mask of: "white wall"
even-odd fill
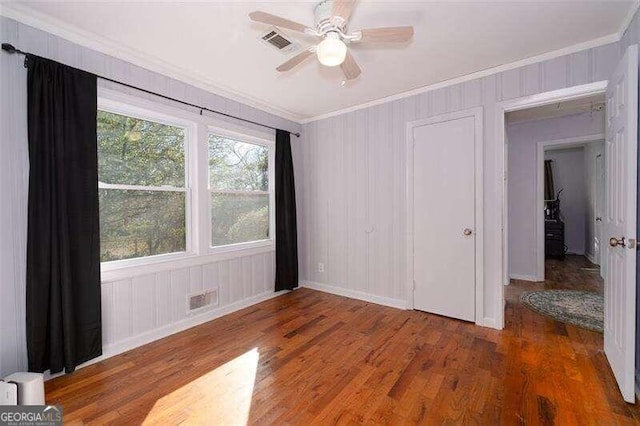
[[[28,153],[26,129],[27,124],[26,105],[26,80],[21,62],[0,52],[0,376],[26,368],[25,303],[27,190],[28,186]],[[0,34],[3,41],[8,39],[18,29],[0,17]]]
[[[586,194],[587,200],[586,231],[586,242],[585,253],[588,258],[593,262],[600,265],[601,259],[596,258],[596,250],[595,246],[597,237],[596,232],[596,215],[595,211],[596,185],[598,181],[596,174],[596,157],[600,154],[603,158],[603,168],[605,164],[604,160],[605,150],[604,141],[599,141],[588,144],[585,148],[586,172],[586,180],[587,190]],[[604,205],[604,188],[602,189],[600,204]],[[601,176],[602,184],[604,187],[604,176]]]
[[[536,239],[537,225],[536,213],[539,204],[538,199],[536,175],[538,142],[542,142],[603,133],[604,129],[604,112],[594,112],[547,119],[507,123],[508,153],[508,196],[509,264],[509,275],[514,278],[536,280],[539,256],[544,256],[544,253],[539,253]],[[556,192],[561,187],[556,184]]]
[[[129,271],[129,276],[120,276],[102,283],[104,354],[110,355],[272,296],[274,271],[274,251],[262,249],[238,253],[239,257],[203,257],[187,264],[158,267],[157,271],[140,276],[140,271]],[[25,285],[28,167],[26,112],[26,72],[22,56],[0,53],[0,298],[0,377],[15,371],[26,369],[25,315]],[[21,49],[86,70],[193,103],[291,131],[300,131],[300,125],[270,114],[201,90],[183,83],[77,45],[0,16],[0,34],[2,42],[9,42]],[[220,303],[218,308],[193,316],[186,315],[186,294],[200,289],[219,287]],[[179,105],[112,84],[102,84],[109,88],[178,107]],[[220,119],[220,125],[238,130],[239,122],[231,119]],[[261,127],[242,125],[249,132],[265,131]]]
[[[549,150],[545,152],[545,160],[552,160],[554,183],[556,193],[561,190],[560,200],[561,219],[565,225],[565,244],[569,254],[584,255],[586,246],[587,214],[587,192],[585,147],[580,147],[574,148]]]
[[[484,108],[484,212],[484,300],[485,324],[495,324],[497,313],[504,308],[497,300],[497,294],[503,281],[502,272],[501,190],[504,180],[498,165],[503,152],[496,139],[496,102],[608,79],[626,46],[639,40],[640,24],[637,15],[622,41],[470,81],[449,86],[305,124],[301,140],[294,142],[298,207],[301,279],[318,288],[396,305],[406,304],[409,297],[406,270],[406,165],[405,134],[407,122],[440,114],[480,106]],[[317,262],[324,262],[325,272],[318,272]]]

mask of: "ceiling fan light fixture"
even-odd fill
[[[260,11],[251,12],[249,16],[252,21],[276,27],[267,34],[267,38],[279,28],[287,29],[318,38],[319,44],[305,48],[275,68],[279,72],[287,72],[313,57],[315,53],[320,63],[325,66],[332,67],[340,66],[346,81],[354,80],[361,75],[362,70],[348,48],[352,43],[373,42],[398,42],[402,43],[410,41],[414,34],[414,27],[408,26],[366,28],[355,31],[349,30],[349,22],[354,6],[359,0],[315,0],[319,2],[315,9],[315,25],[311,27],[279,16]]]
[[[343,63],[345,59],[347,51],[347,46],[342,40],[337,32],[328,32],[323,40],[317,45],[317,56],[320,63],[330,67],[337,66]]]

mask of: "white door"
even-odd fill
[[[610,80],[606,91],[606,128],[605,159],[607,163],[606,181],[605,236],[609,243],[606,250],[604,349],[625,401],[634,403],[635,337],[636,263],[637,134],[638,106],[638,56],[637,45],[629,47]]]
[[[594,256],[599,265],[603,265],[602,252],[603,232],[604,202],[604,168],[603,155],[599,153],[595,158],[595,181],[594,212],[595,216],[594,237]]]
[[[449,120],[413,128],[414,147],[413,158],[413,183],[414,301],[415,309],[469,321],[475,321],[475,117],[467,117]]]

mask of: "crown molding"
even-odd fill
[[[579,52],[585,50],[619,42],[629,28],[640,6],[640,0],[635,0],[617,33],[606,36],[527,58],[517,61],[483,70],[451,79],[446,80],[407,91],[398,94],[380,98],[364,103],[341,109],[301,120],[300,124],[305,124],[386,103],[442,88],[465,82],[536,63]]]
[[[615,33],[610,35],[588,41],[513,62],[489,68],[479,71],[454,78],[445,80],[393,95],[376,99],[371,101],[301,120],[301,124],[305,124],[375,106],[413,96],[427,92],[481,78],[533,64],[541,62],[593,48],[621,41],[621,33]]]
[[[621,39],[629,28],[640,6],[640,0],[634,0],[633,4],[619,29],[618,33],[619,33]]]
[[[179,67],[138,50],[127,47],[107,38],[88,31],[82,30],[65,22],[29,8],[16,2],[0,4],[0,15],[62,38],[76,44],[99,52],[180,81],[206,91],[232,100],[288,120],[298,123],[305,117],[282,108],[275,107],[249,95],[227,87],[201,74]]]
[[[640,6],[640,0],[636,0],[622,24],[619,32],[588,41],[505,64],[423,86],[407,91],[318,115],[309,117],[284,109],[272,106],[259,99],[224,86],[198,73],[181,68],[140,51],[126,47],[109,39],[87,31],[81,30],[62,21],[28,8],[18,3],[0,3],[0,15],[13,19],[22,23],[63,38],[74,43],[175,79],[215,94],[241,103],[299,124],[305,124],[386,103],[503,72],[620,41],[627,30]]]

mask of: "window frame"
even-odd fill
[[[123,114],[142,114],[142,119],[147,114],[153,115],[153,121],[164,118],[168,124],[182,123],[189,128],[189,138],[185,146],[186,152],[185,160],[188,171],[189,199],[184,213],[188,215],[187,234],[187,242],[188,252],[172,253],[106,262],[101,262],[101,281],[106,282],[130,279],[134,277],[164,272],[216,262],[275,252],[275,189],[270,199],[270,231],[271,239],[255,243],[243,243],[231,246],[210,247],[211,231],[210,204],[208,174],[208,137],[211,132],[251,143],[258,143],[270,147],[270,165],[269,183],[275,188],[275,135],[271,132],[252,126],[241,125],[233,121],[179,106],[171,102],[129,91],[115,90],[113,85],[105,82],[98,82],[98,108],[119,108],[113,112]]]
[[[205,227],[207,232],[206,245],[208,253],[225,253],[245,249],[265,247],[275,249],[275,142],[261,137],[253,136],[212,125],[207,126],[206,173],[207,178],[206,185],[207,207],[207,226]],[[269,202],[269,233],[268,238],[260,240],[229,244],[217,246],[213,246],[212,230],[213,222],[211,203],[212,193],[217,192],[223,193],[226,191],[214,191],[211,187],[211,183],[209,165],[209,139],[211,135],[231,139],[236,141],[266,147],[268,154],[268,191],[228,191],[234,193],[263,194],[267,194]]]
[[[166,108],[160,104],[143,102],[137,98],[114,92],[109,90],[101,89],[98,94],[98,110],[162,124],[181,128],[185,131],[184,150],[185,159],[184,170],[184,187],[164,186],[151,186],[120,184],[109,184],[99,182],[98,189],[112,189],[169,192],[183,192],[185,196],[185,251],[101,262],[101,271],[107,272],[126,268],[177,260],[190,257],[197,253],[197,249],[193,243],[194,239],[194,189],[193,185],[195,180],[194,171],[195,158],[193,145],[197,142],[197,123]]]

